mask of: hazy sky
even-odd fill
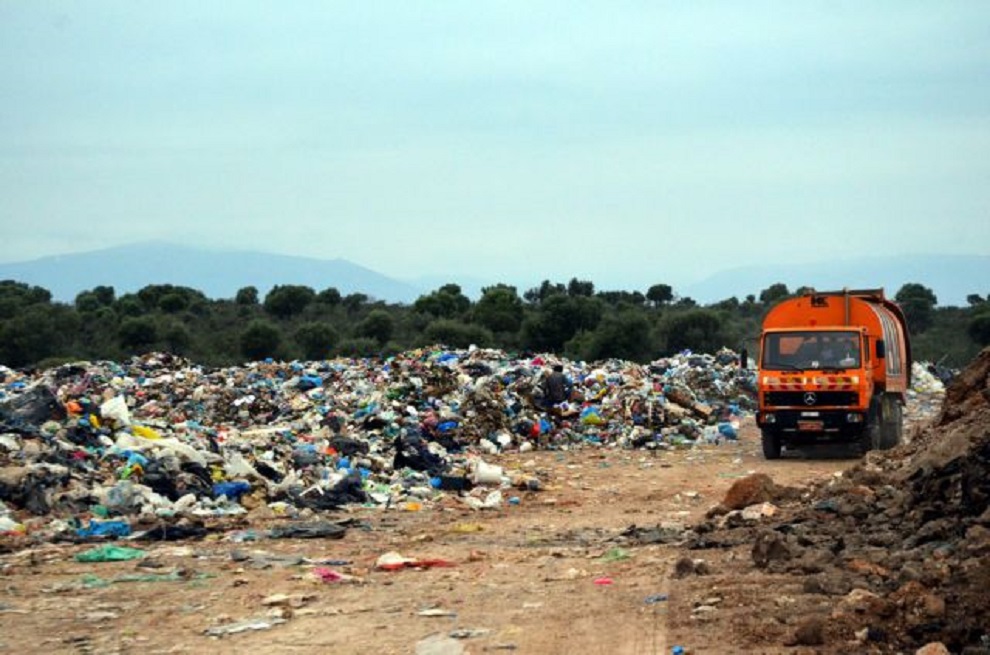
[[[990,3],[945,1],[803,2],[415,2],[213,2],[0,0],[0,262],[152,239],[350,260],[397,278],[440,273],[510,280],[589,278],[601,288],[641,288],[658,281],[679,284],[731,266],[762,262],[795,262],[882,252],[990,253]]]

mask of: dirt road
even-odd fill
[[[452,496],[421,508],[361,509],[331,517],[356,521],[341,540],[283,539],[236,543],[229,532],[198,541],[165,542],[149,546],[143,560],[105,563],[78,563],[72,557],[93,545],[46,545],[0,556],[0,650],[11,652],[224,653],[263,652],[414,653],[418,642],[433,633],[458,634],[463,652],[568,653],[668,653],[678,644],[691,653],[755,652],[748,641],[754,603],[787,604],[788,591],[767,574],[751,573],[739,579],[728,564],[749,554],[745,548],[693,551],[711,574],[674,579],[672,572],[685,551],[664,543],[645,544],[621,536],[632,525],[677,533],[677,524],[690,524],[721,501],[730,484],[751,472],[766,472],[780,485],[800,485],[832,476],[859,461],[840,450],[771,462],[762,460],[756,428],[748,421],[738,442],[659,453],[602,449],[505,455],[494,462],[543,477],[545,488],[537,492],[505,490],[505,497],[518,496],[518,504],[504,503],[499,510],[472,511]],[[388,551],[454,565],[392,571],[375,570],[376,559]],[[206,631],[261,617],[273,626],[212,637]],[[316,579],[319,569],[352,577],[329,582]]]

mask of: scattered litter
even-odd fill
[[[313,569],[313,576],[319,581],[326,583],[353,582],[360,581],[354,576],[348,575],[326,567],[318,567]]]
[[[143,558],[147,554],[143,550],[112,545],[105,545],[75,555],[75,560],[79,562],[104,562],[125,561]]]
[[[318,522],[293,524],[276,527],[269,531],[268,536],[273,539],[288,538],[302,538],[306,539],[317,538],[338,539],[342,538],[346,533],[346,527],[337,523],[322,521]]]
[[[396,571],[405,568],[420,568],[453,567],[457,564],[448,560],[436,558],[408,558],[396,552],[387,552],[379,557],[376,563],[376,568],[380,570],[389,571]]]
[[[301,565],[307,562],[303,556],[297,555],[283,555],[270,553],[262,551],[252,551],[232,550],[230,556],[232,561],[249,563],[253,568],[268,568],[274,566],[280,566],[284,567]]]
[[[627,550],[617,547],[615,547],[606,552],[599,560],[603,562],[608,563],[623,561],[630,559],[631,555]]]
[[[747,521],[758,521],[764,518],[772,517],[777,513],[778,509],[773,503],[765,502],[760,504],[748,506],[741,510],[741,517]]]
[[[277,625],[287,623],[286,619],[274,617],[258,617],[237,622],[225,624],[208,628],[204,631],[206,635],[220,637],[251,631],[267,630]]]
[[[261,600],[262,606],[286,606],[299,609],[304,606],[316,597],[314,595],[292,594],[274,594]]]
[[[93,575],[88,574],[83,576],[81,580],[81,585],[85,588],[97,588],[119,583],[137,583],[148,582],[152,583],[163,582],[173,582],[186,580],[179,571],[174,571],[164,574],[128,574],[106,579]],[[203,579],[210,576],[202,575],[198,578]]]
[[[161,525],[133,536],[135,540],[146,541],[174,541],[190,539],[199,539],[208,534],[208,530],[202,526],[190,525]]]
[[[458,615],[455,611],[438,608],[429,608],[417,612],[417,615],[423,617],[453,617]]]
[[[475,628],[477,629],[460,629],[449,632],[449,637],[456,639],[470,639],[483,637],[488,635],[493,631],[490,629]]]
[[[105,537],[125,537],[131,535],[131,529],[130,525],[123,521],[106,521],[100,522],[90,520],[88,527],[80,528],[76,531],[77,536],[82,538]]]

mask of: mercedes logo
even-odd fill
[[[817,398],[815,392],[806,392],[803,397],[803,401],[806,406],[812,406],[816,404]]]

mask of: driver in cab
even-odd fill
[[[858,344],[854,336],[848,335],[844,335],[825,342],[822,349],[822,361],[825,366],[830,366],[849,367],[856,366],[858,362]]]

